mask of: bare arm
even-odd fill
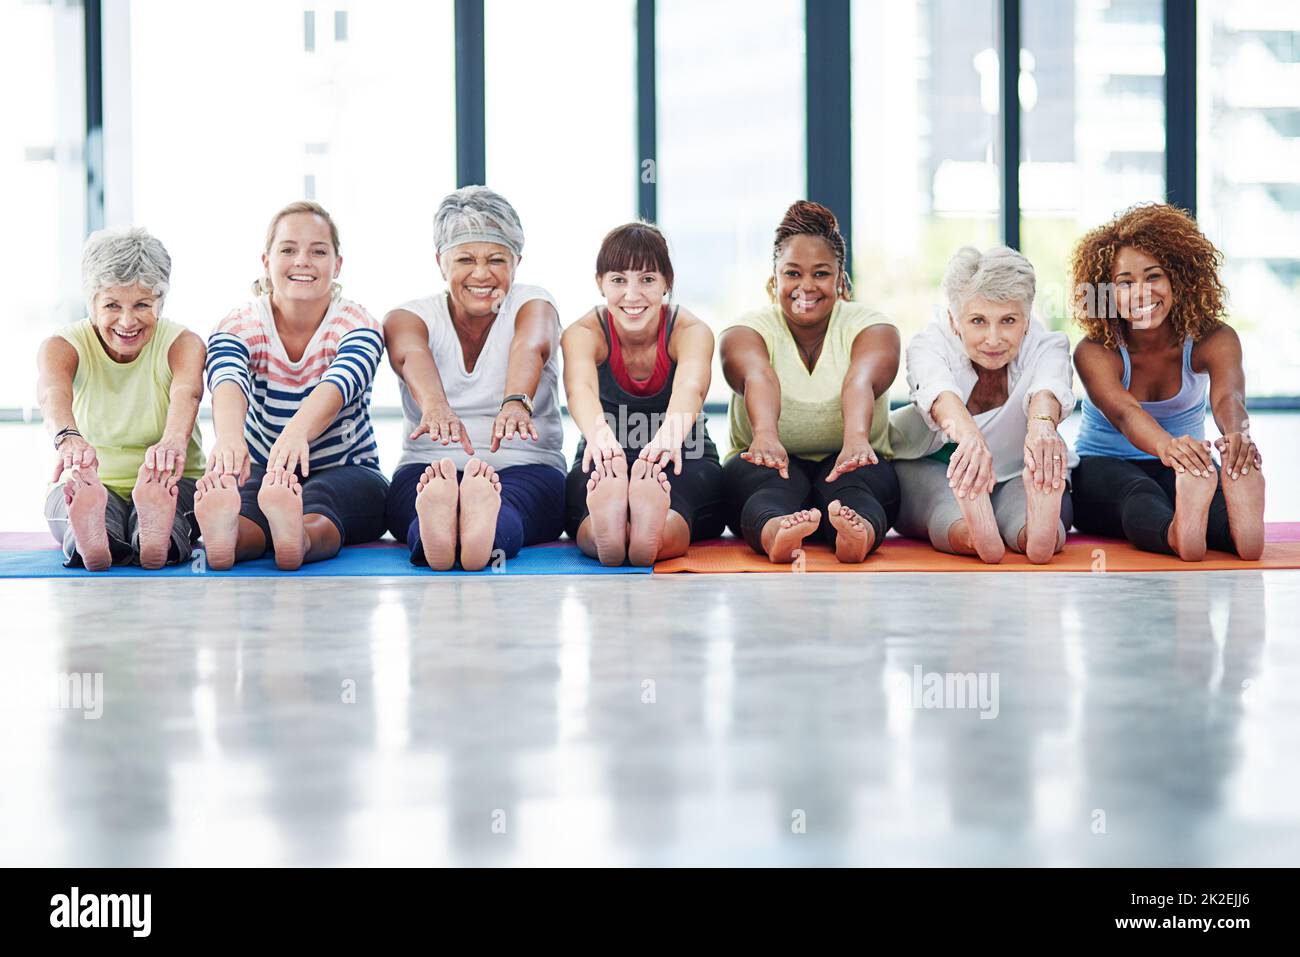
[[[42,343],[38,350],[37,363],[38,369],[37,396],[44,423],[51,440],[65,428],[77,429],[72,409],[74,381],[79,359],[76,349],[62,336],[51,336]],[[68,434],[61,442],[57,451],[57,460],[51,480],[56,481],[65,469],[77,466],[89,468],[98,464],[94,448],[82,437]]]
[[[564,358],[564,379],[569,412],[586,441],[582,465],[585,473],[593,466],[606,475],[614,456],[623,456],[622,445],[606,420],[599,395],[598,363],[604,350],[604,336],[588,321],[593,312],[565,330],[561,338],[561,346]]]
[[[878,458],[869,442],[876,399],[880,395],[887,393],[897,374],[901,355],[901,342],[897,329],[889,323],[876,323],[858,332],[852,343],[849,366],[842,385],[841,400],[844,433],[842,445],[835,464],[825,481],[833,482],[841,475],[861,467],[878,464]]]
[[[733,391],[742,397],[751,426],[753,439],[748,450],[740,454],[742,458],[755,464],[777,469],[783,478],[788,478],[788,455],[779,440],[778,428],[781,403],[780,382],[772,366],[764,340],[755,330],[744,327],[730,327],[722,333],[719,343],[724,378]]]
[[[699,418],[711,380],[714,341],[711,329],[696,317],[682,309],[674,328],[672,338],[668,345],[670,358],[677,362],[673,388],[662,425],[648,445],[642,449],[640,457],[663,464],[672,461],[676,475],[681,473],[682,446]]]
[[[383,322],[385,344],[391,368],[404,383],[421,412],[421,420],[409,437],[412,441],[424,434],[445,446],[454,443],[460,444],[471,456],[474,451],[468,432],[448,401],[441,378],[429,346],[427,326],[419,316],[407,310],[397,309],[388,313]]]
[[[183,331],[172,343],[168,351],[168,361],[172,374],[167,417],[160,441],[146,450],[144,466],[179,477],[183,475],[190,436],[193,431],[203,393],[203,376],[206,348],[202,339],[191,331]]]
[[[540,382],[542,371],[551,354],[553,330],[558,326],[558,315],[552,305],[545,300],[535,299],[524,304],[516,315],[514,333],[509,351],[504,395],[519,394],[535,397]],[[503,441],[512,440],[515,436],[537,440],[538,436],[530,414],[519,401],[505,404],[494,422],[491,451],[495,452]]]
[[[1210,402],[1212,414],[1222,436],[1215,443],[1225,472],[1234,479],[1243,474],[1248,474],[1251,467],[1261,468],[1262,459],[1249,434],[1249,424],[1245,398],[1245,380],[1240,339],[1231,327],[1223,324],[1194,348],[1194,360],[1202,361],[1210,375]]]

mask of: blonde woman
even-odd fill
[[[210,338],[207,370],[216,436],[206,475],[198,483],[195,508],[210,567],[221,570],[272,551],[278,567],[286,571],[336,555],[342,545],[369,542],[383,536],[387,481],[378,468],[377,450],[369,416],[371,385],[384,348],[379,325],[360,305],[343,298],[335,281],[342,267],[337,226],[318,203],[298,202],[281,209],[271,220],[262,259],[265,276],[253,287],[257,298],[229,313]]]

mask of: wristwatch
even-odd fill
[[[502,401],[500,408],[503,409],[504,405],[512,401],[519,401],[524,407],[530,416],[533,412],[533,402],[526,394],[511,394],[505,396]]]

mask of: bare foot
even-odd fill
[[[972,497],[959,497],[957,501],[968,531],[971,546],[981,560],[989,564],[1000,563],[1005,553],[1005,546],[997,524],[989,493],[982,493]]]
[[[303,521],[301,486],[296,474],[282,469],[275,469],[266,473],[257,500],[270,528],[276,563],[281,570],[295,570],[301,567],[309,542]]]
[[[628,535],[629,487],[626,458],[619,453],[609,462],[613,475],[601,475],[593,465],[587,484],[587,505],[598,558],[604,566],[617,566],[623,564]]]
[[[470,458],[466,464],[459,491],[460,500],[459,521],[460,558],[462,568],[468,571],[477,571],[486,566],[491,556],[501,498],[501,482],[494,469],[477,458]]]
[[[425,469],[417,485],[416,508],[423,551],[430,568],[445,572],[454,566],[457,541],[457,510],[459,490],[455,465],[451,459],[445,458]]]
[[[157,569],[164,566],[168,558],[178,493],[177,480],[172,474],[160,472],[142,465],[138,472],[137,482],[132,491],[132,499],[137,513],[139,542],[139,559],[141,567],[148,569]]]
[[[215,570],[228,570],[235,562],[241,500],[235,475],[209,472],[196,482],[194,513],[201,532],[207,566]]]
[[[68,506],[69,520],[74,533],[77,550],[87,571],[103,571],[111,567],[112,558],[105,526],[105,511],[108,492],[98,478],[97,467],[75,469],[69,476],[64,486],[65,500]]]
[[[1239,558],[1254,561],[1261,557],[1264,547],[1264,526],[1265,482],[1264,477],[1258,469],[1251,469],[1234,479],[1226,475],[1221,482],[1228,511],[1229,530]]]
[[[1027,501],[1027,508],[1023,547],[1027,560],[1035,564],[1047,564],[1056,553],[1058,545],[1061,503],[1065,488],[1062,481],[1060,488],[1053,488],[1049,482],[1041,492],[1034,487],[1032,470],[1025,468],[1022,475]]]
[[[670,482],[661,465],[653,464],[638,458],[632,465],[628,487],[628,505],[630,516],[628,559],[633,566],[651,565],[657,560],[670,502]]]
[[[1176,554],[1184,561],[1200,561],[1204,559],[1207,548],[1206,539],[1209,506],[1217,487],[1217,471],[1212,471],[1208,475],[1196,476],[1189,472],[1180,472],[1176,474],[1175,503],[1175,514],[1167,534],[1167,541]]]
[[[836,532],[836,558],[843,563],[859,563],[864,561],[875,540],[874,528],[852,509],[844,505],[837,499],[828,504],[828,518]]]
[[[760,536],[760,541],[772,563],[790,563],[794,561],[794,553],[801,546],[803,539],[816,530],[820,523],[821,513],[817,508],[800,511],[769,520],[765,525]]]

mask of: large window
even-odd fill
[[[555,295],[563,325],[571,323],[599,300],[594,280],[595,260],[601,239],[611,228],[635,219],[637,187],[634,0],[569,0],[561,6],[524,0],[486,0],[485,11],[487,183],[507,198],[518,211],[527,237],[518,281],[539,284]]]
[[[999,128],[995,24],[993,0],[856,0],[852,7],[854,267],[858,298],[883,310],[899,327],[905,342],[928,323],[942,306],[939,286],[948,259],[962,244],[984,248],[997,243],[1000,188],[994,150]],[[901,399],[907,387],[901,371],[893,392]]]
[[[1198,30],[1198,210],[1200,223],[1225,256],[1224,278],[1228,289],[1230,321],[1242,336],[1248,393],[1255,395],[1300,393],[1300,8],[1293,4],[1215,0],[1200,0]]]
[[[1162,202],[1165,194],[1164,47],[1162,0],[1039,0],[1022,4],[1022,38],[1020,91],[1022,148],[1020,165],[1021,249],[1036,267],[1039,287],[1037,311],[1049,326],[1079,334],[1068,322],[1069,259],[1072,247],[1082,233],[1136,202]]]
[[[5,222],[0,234],[0,262],[7,264],[10,279],[4,323],[6,346],[0,353],[0,408],[31,409],[35,404],[35,355],[39,342],[61,326],[86,314],[80,287],[80,256],[86,220],[85,130],[82,11],[80,6],[0,0],[0,89],[5,103],[0,131],[0,204]]]
[[[302,198],[320,201],[336,219],[341,232],[343,292],[377,317],[405,300],[426,294],[439,283],[432,246],[432,215],[439,198],[455,186],[454,62],[451,0],[368,0],[363,4],[295,2],[288,0],[228,0],[197,18],[194,6],[163,0],[134,0],[130,8],[131,116],[106,116],[109,126],[130,121],[130,173],[111,184],[132,191],[134,221],[147,226],[169,247],[174,263],[168,315],[205,335],[230,308],[249,299],[251,282],[259,276],[267,222],[279,207]],[[376,379],[375,404],[397,405],[396,378],[384,371]]]
[[[767,302],[764,285],[771,270],[771,245],[774,232],[788,204],[806,195],[804,6],[796,0],[659,0],[656,6],[658,149],[657,183],[659,220],[669,239],[676,275],[674,297],[719,331],[744,312]],[[724,398],[730,390],[716,373],[710,398]]]

